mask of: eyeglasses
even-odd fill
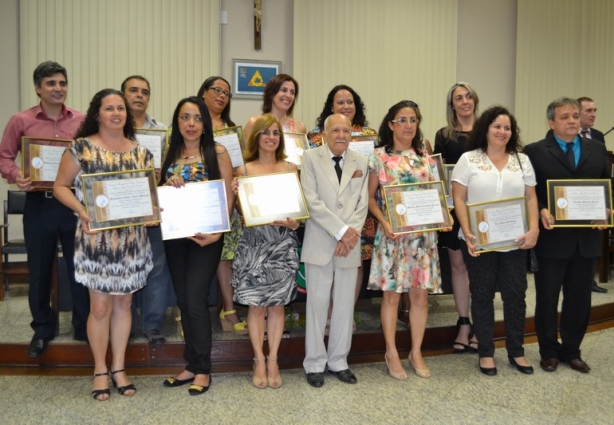
[[[179,119],[184,122],[188,122],[192,119],[194,119],[195,122],[199,123],[203,122],[203,120],[202,116],[198,115],[183,114],[179,116]]]
[[[213,90],[217,96],[218,95],[224,94],[228,99],[230,99],[232,98],[232,93],[229,92],[229,91],[221,89],[220,87],[211,87],[207,90]]]
[[[391,122],[400,124],[401,125],[405,125],[408,123],[414,124],[415,123],[419,122],[419,120],[417,118],[413,117],[409,118],[405,117],[401,117],[396,120],[391,120]]]
[[[280,131],[276,130],[270,131],[272,130],[267,129],[265,130],[260,131],[260,133],[266,136],[268,136],[272,135],[275,137],[280,137],[281,134]]]

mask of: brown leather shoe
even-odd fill
[[[587,363],[582,360],[583,359],[577,358],[579,359],[574,359],[568,362],[569,366],[574,370],[583,373],[587,373],[591,370]]]
[[[547,372],[555,372],[557,369],[559,362],[558,360],[554,358],[549,358],[551,359],[543,359],[540,361],[540,365],[541,369]]]

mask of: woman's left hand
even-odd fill
[[[288,217],[284,220],[277,220],[271,223],[272,226],[281,226],[286,227],[292,230],[297,230],[299,226],[299,225],[298,221]]]
[[[188,239],[193,241],[202,247],[214,243],[218,241],[222,235],[222,233],[204,234],[200,233],[196,233],[193,237],[188,237]]]
[[[533,248],[536,244],[539,232],[536,228],[535,230],[530,230],[521,236],[516,239],[515,238],[515,242],[521,243],[519,249],[529,249]]]

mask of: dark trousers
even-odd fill
[[[223,237],[218,242],[202,247],[188,239],[165,240],[165,250],[180,313],[185,342],[184,357],[187,362],[186,370],[196,374],[209,374],[211,369],[212,330],[208,304],[209,293],[212,281],[215,276],[223,245]]]
[[[70,286],[72,291],[73,309],[72,322],[74,329],[75,336],[83,337],[87,336],[87,320],[90,308],[89,299],[89,293],[86,287],[76,282],[74,272],[74,256],[76,217],[71,210],[63,205],[48,192],[31,192],[27,194],[23,220],[24,236],[26,245],[29,276],[29,305],[32,317],[31,327],[34,331],[34,338],[40,339],[54,336],[55,330],[55,324],[50,305],[50,293],[53,262],[56,254],[58,237],[62,247],[63,257],[66,264]]]
[[[594,276],[593,269],[594,258],[583,258],[577,249],[571,258],[555,259],[538,257],[539,271],[535,273],[536,302],[535,317],[535,323],[541,359],[547,359],[552,358],[567,361],[580,358],[580,346],[589,323],[591,306],[591,287]],[[561,286],[563,291],[563,298],[560,322],[561,343],[557,338],[557,309]]]
[[[493,302],[497,286],[500,290],[503,303],[507,356],[514,358],[524,356],[523,346],[526,310],[525,296],[527,287],[526,271],[527,263],[527,251],[518,249],[506,252],[491,252],[483,253],[478,257],[469,256],[466,243],[461,242],[461,248],[468,271],[470,283],[471,307],[476,337],[478,338],[478,351],[480,357],[493,357],[495,349],[493,339],[495,319]]]

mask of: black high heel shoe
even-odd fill
[[[491,368],[483,367],[481,366],[480,359],[478,363],[480,372],[488,376],[493,376],[497,375],[497,370],[496,366]]]
[[[100,389],[92,390],[92,395],[95,400],[100,401],[106,401],[110,398],[110,389],[108,387],[104,389]],[[94,378],[101,376],[107,376],[110,374],[107,372],[102,373],[94,374]],[[109,397],[105,398],[100,398],[100,396],[107,394]]]
[[[511,366],[515,367],[518,371],[524,374],[533,374],[534,370],[532,366],[523,366],[517,363],[513,357],[508,357],[509,362]]]
[[[120,370],[114,371],[111,372],[111,378],[113,385],[118,391],[119,394],[122,395],[128,396],[132,396],[136,394],[136,388],[134,384],[129,384],[124,386],[118,387],[118,385],[113,376],[114,375],[118,373],[125,372],[125,368]],[[126,394],[126,391],[130,391],[131,390],[135,391],[131,394]]]
[[[456,341],[455,341],[453,345],[454,353],[458,354],[462,354],[467,352],[471,352],[472,348],[470,344],[466,344]],[[460,330],[460,327],[467,325],[471,327],[469,332],[468,339],[469,341],[471,337],[473,332],[473,327],[468,317],[459,317],[456,324],[457,335]],[[462,346],[462,348],[458,348],[455,346]]]

